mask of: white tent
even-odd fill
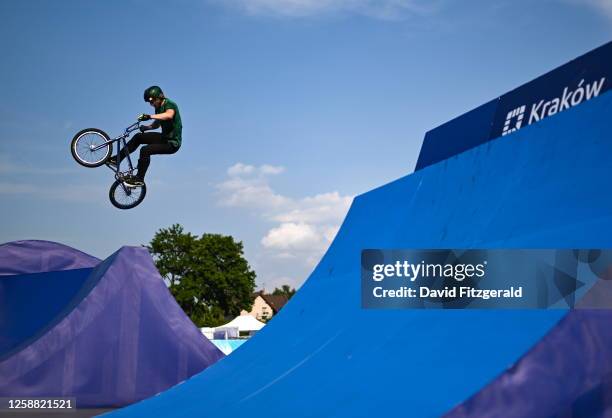
[[[257,331],[264,327],[265,323],[259,321],[252,316],[247,314],[248,315],[242,315],[235,318],[228,323],[216,328],[238,328],[239,332],[248,332]]]
[[[213,327],[202,327],[204,328],[200,328],[200,330],[204,336],[210,340],[212,340],[214,337],[214,332],[215,328]]]

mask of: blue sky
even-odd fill
[[[426,131],[612,39],[612,0],[471,1],[369,0],[187,0],[167,2],[137,0],[59,1],[0,2],[3,24],[0,28],[2,94],[0,133],[0,242],[22,239],[44,239],[62,242],[103,258],[122,246],[147,244],[158,229],[179,223],[195,235],[206,232],[229,234],[244,243],[247,258],[258,275],[258,285],[269,290],[286,283],[297,287],[304,281],[332,239],[347,210],[352,197],[412,172]],[[148,195],[142,206],[126,212],[113,208],[107,198],[112,177],[106,168],[88,169],[76,165],[69,152],[69,143],[76,130],[96,126],[115,136],[140,113],[150,109],[142,100],[143,89],[156,83],[179,105],[183,120],[183,147],[176,155],[154,157],[147,177]]]

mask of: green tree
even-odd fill
[[[204,234],[200,237],[185,232],[181,225],[176,224],[166,229],[160,229],[155,235],[148,248],[160,273],[167,282],[169,289],[179,304],[197,326],[214,326],[222,324],[229,318],[239,315],[241,309],[250,310],[252,305],[252,296],[255,286],[255,274],[244,257],[242,243],[234,241],[233,237],[216,234]]]
[[[271,293],[274,295],[280,295],[285,296],[289,299],[296,293],[296,289],[292,288],[288,285],[282,285],[281,288],[275,288],[273,292]]]

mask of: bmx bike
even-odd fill
[[[76,134],[71,142],[71,154],[80,165],[90,168],[99,167],[106,164],[114,173],[115,181],[109,189],[109,199],[114,206],[120,209],[130,209],[136,207],[144,200],[146,193],[146,184],[133,185],[126,181],[136,173],[129,154],[127,156],[127,169],[122,171],[121,165],[117,160],[112,165],[111,156],[113,144],[117,143],[117,156],[119,156],[122,147],[126,147],[126,140],[134,131],[139,130],[140,120],[126,128],[123,134],[113,139],[102,130],[94,128],[83,129]]]

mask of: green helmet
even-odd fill
[[[144,91],[144,100],[145,102],[149,102],[153,99],[163,97],[163,93],[160,87],[158,86],[151,86]]]

